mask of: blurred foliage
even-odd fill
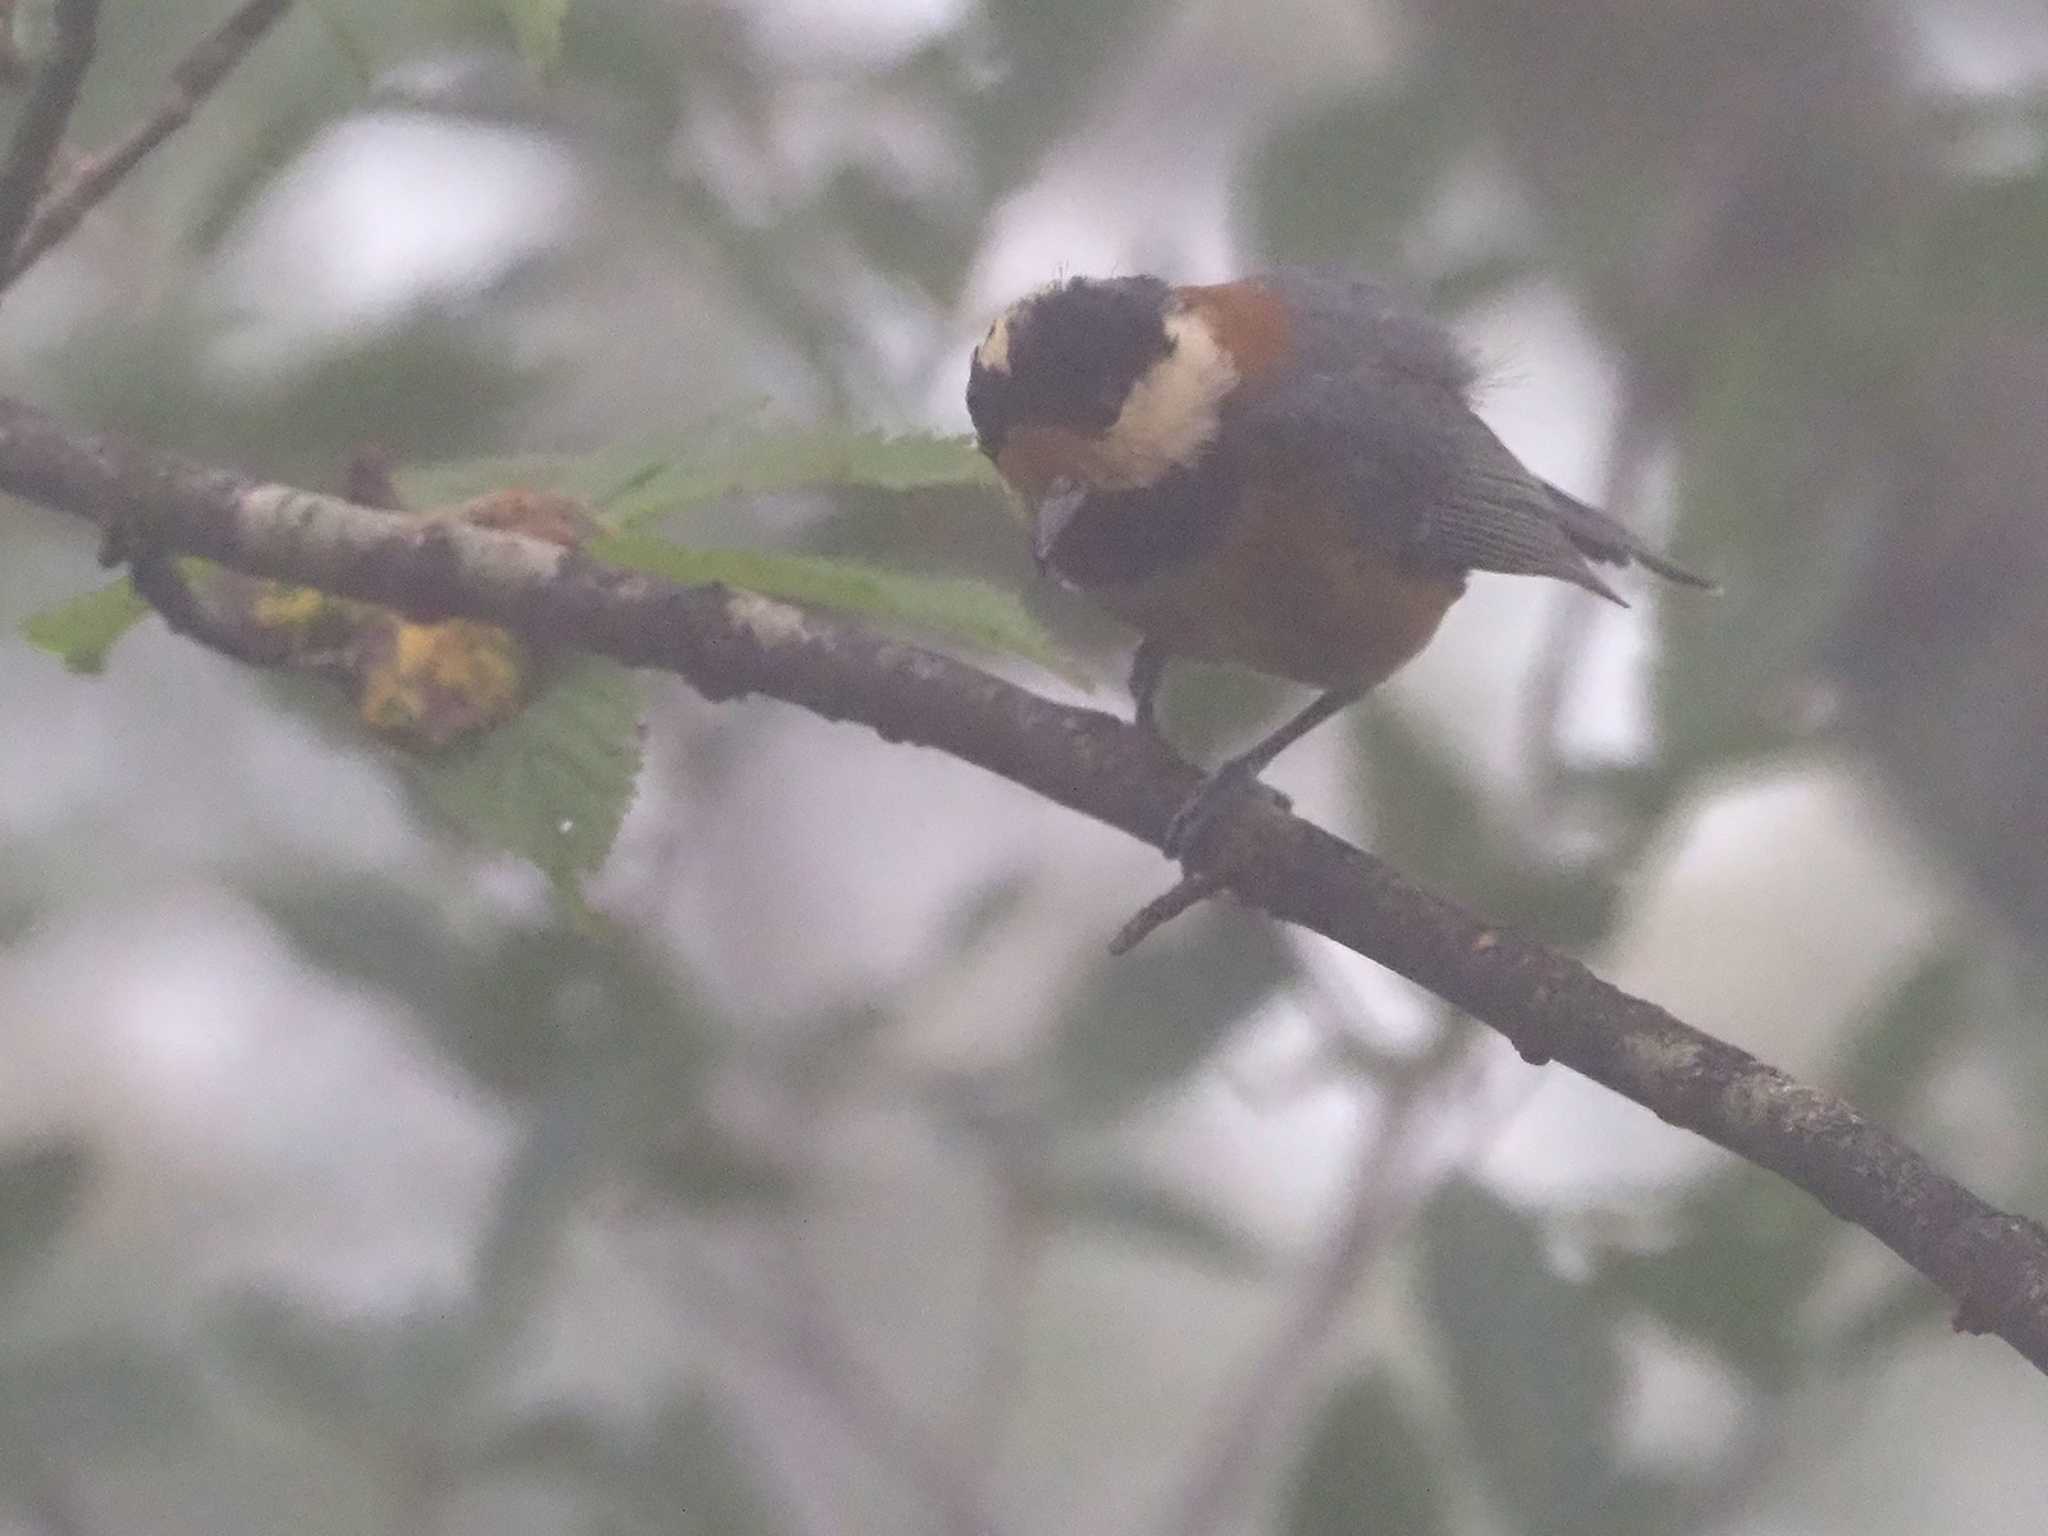
[[[596,504],[613,528],[628,533],[657,520],[686,518],[730,497],[820,489],[864,488],[903,492],[933,487],[997,485],[992,472],[969,438],[765,425],[742,426],[713,422],[696,437],[611,445],[587,456],[506,458],[406,467],[399,480],[416,504],[440,506],[511,484],[577,496]]]
[[[498,7],[511,27],[522,54],[535,68],[543,72],[551,71],[562,57],[564,27],[570,11],[570,0],[497,0]]]
[[[1065,655],[1015,596],[974,580],[937,578],[869,567],[852,561],[752,551],[693,549],[646,536],[622,535],[599,541],[591,550],[597,558],[687,584],[719,583],[822,608],[833,609],[969,645],[989,655],[1018,657],[1076,682],[1085,681],[1087,671]]]
[[[640,682],[626,667],[597,658],[580,657],[561,663],[540,692],[512,719],[463,748],[429,757],[406,755],[399,768],[432,807],[480,845],[528,859],[559,884],[568,887],[600,866],[612,847],[636,791],[641,758],[638,733],[643,700]]]
[[[303,650],[316,670],[335,671],[343,655],[371,732],[420,749],[390,758],[432,811],[479,845],[527,859],[570,895],[609,855],[638,784],[643,689],[627,669],[592,657],[543,663],[501,630],[463,622],[411,625],[367,605],[322,599],[317,593],[225,578],[211,606],[253,632],[276,634],[282,622],[307,633],[278,662],[292,666]],[[586,545],[593,557],[691,585],[718,583],[857,615],[1027,660],[1085,686],[1087,670],[1064,654],[1018,599],[978,580],[881,569],[845,559],[763,550],[694,548],[649,531],[737,494],[846,487],[903,492],[937,487],[982,490],[990,484],[986,463],[966,439],[862,433],[771,435],[679,462],[616,448],[583,460],[511,459],[429,466],[408,471],[404,482],[416,497],[444,506],[464,497],[461,514],[476,519],[506,503],[519,515],[490,522],[567,543],[581,538],[532,523],[556,507],[596,506],[612,531]],[[124,579],[31,614],[24,635],[77,672],[99,672],[116,640],[151,611]]]
[[[1461,146],[1468,109],[1448,82],[1419,73],[1413,78],[1343,96],[1280,123],[1262,145],[1246,180],[1251,217],[1264,245],[1289,261],[1356,265],[1398,274],[1411,266],[1409,247],[1416,221],[1427,213]],[[1339,160],[1351,165],[1350,174],[1335,182],[1326,172]]]
[[[1451,1532],[1433,1458],[1410,1416],[1398,1384],[1382,1374],[1365,1374],[1343,1382],[1320,1409],[1287,1491],[1286,1536],[1345,1536],[1364,1531],[1400,1532],[1405,1536],[1430,1536]]]
[[[1526,1531],[1640,1532],[1657,1498],[1620,1468],[1613,1442],[1619,1427],[1621,1370],[1610,1320],[1588,1289],[1553,1275],[1533,1223],[1472,1185],[1453,1184],[1439,1194],[1422,1225],[1427,1302],[1468,1441],[1502,1516]]]
[[[22,627],[26,639],[60,658],[68,670],[91,675],[104,670],[108,655],[121,636],[150,613],[149,607],[124,576],[119,580],[49,607],[31,616]]]
[[[1855,1307],[1840,1308],[1827,1329],[1817,1328],[1814,1316],[1838,1258],[1837,1225],[1810,1197],[1753,1168],[1740,1167],[1698,1184],[1672,1211],[1670,1226],[1681,1238],[1662,1252],[1612,1254],[1603,1267],[1598,1289],[1656,1316],[1678,1334],[1707,1347],[1766,1391],[1789,1392],[1810,1372],[1831,1364],[1847,1370],[1901,1333],[1938,1318],[1941,1296],[1916,1277],[1899,1277],[1896,1286]],[[1962,955],[1945,949],[1908,968],[1843,1062],[1835,1089],[1882,1122],[1909,1123],[1914,1103],[1975,1020]]]
[[[1419,1326],[1341,1306],[1308,1395],[1280,1394],[1249,1508],[1268,1531],[1684,1533],[1840,1524],[1824,1490],[1862,1455],[1843,1413],[1940,1332],[1941,1299],[1896,1267],[1861,1285],[1862,1244],[1807,1199],[1749,1168],[1521,1205],[1461,1176],[1326,1198],[1335,1101],[1406,1168],[1377,1047],[1270,1101],[1215,1068],[1253,1015],[1318,1026],[1359,1011],[1287,937],[1237,910],[1202,910],[1112,963],[1088,864],[1066,838],[969,861],[935,916],[918,897],[959,836],[946,811],[871,791],[825,744],[777,754],[773,712],[697,711],[609,663],[551,659],[527,708],[475,744],[429,759],[375,745],[300,684],[240,688],[220,714],[186,651],[137,643],[88,695],[41,658],[0,657],[33,766],[6,795],[0,1021],[25,1042],[0,1106],[0,1524],[35,1531],[1128,1531],[1202,1466],[1201,1425],[1264,1396],[1256,1339],[1321,1286],[1393,1276]],[[2011,1201],[2045,1197],[2048,1165],[2024,1133],[2048,1108],[2037,1000],[2042,841],[2013,829],[2041,795],[2039,398],[2048,191],[2039,96],[1933,87],[1931,33],[1996,7],[1701,0],[1288,4],[1269,21],[1179,0],[986,0],[953,8],[579,0],[316,0],[6,308],[8,384],[84,422],[309,485],[375,441],[418,508],[518,485],[587,501],[610,530],[596,554],[681,579],[742,585],[1075,678],[1120,673],[1129,635],[1036,575],[984,462],[965,439],[902,431],[955,391],[998,212],[1052,183],[1079,227],[1192,261],[1217,247],[1172,226],[1184,194],[1245,260],[1330,260],[1391,271],[1453,314],[1561,292],[1607,346],[1619,395],[1657,450],[1631,509],[1668,511],[1673,552],[1721,579],[1719,601],[1654,605],[1647,741],[1623,759],[1563,760],[1549,788],[1505,784],[1443,716],[1397,690],[1340,726],[1374,848],[1416,879],[1555,942],[1595,953],[1625,933],[1658,849],[1726,786],[1865,754],[2006,930],[1944,917],[1883,967],[1820,1075],[1974,1173],[1993,1143]],[[123,581],[86,594],[76,530],[4,528],[0,592],[35,645],[91,672],[143,611]],[[110,7],[75,133],[87,151],[121,132],[224,3]],[[222,1112],[121,1097],[152,1073],[188,1088],[233,1048],[204,1030],[218,995],[239,997],[310,1052],[327,1004],[375,1026],[292,1097],[292,1051],[260,1056]],[[302,989],[267,988],[228,940],[179,977],[128,971],[128,917],[224,901],[247,913]],[[1661,1460],[1634,1451],[1644,1334],[1725,1385],[1735,1428]],[[1177,667],[1167,717],[1197,755],[1221,751],[1276,702],[1270,682]],[[176,740],[249,821],[180,833],[182,764],[145,755]],[[1353,1274],[1319,1252],[1346,1198],[1399,1205]],[[2038,1501],[1928,1410],[1925,1463]],[[88,1039],[74,999],[104,994],[147,1018],[149,1050]],[[734,837],[726,807],[772,761],[788,816]],[[478,1210],[442,1190],[469,1139],[492,1147]],[[1505,1113],[1445,1078],[1446,1122]],[[818,989],[779,983],[838,952],[860,961]],[[377,840],[390,801],[409,811],[410,857]],[[50,1072],[27,1053],[49,1027],[79,1031]],[[795,934],[765,909],[785,901],[836,931]],[[404,1167],[392,1205],[369,1191],[385,1155]],[[235,1174],[193,1171],[226,1130]],[[140,735],[150,713],[193,716],[183,735]],[[286,217],[314,184],[330,217]],[[494,856],[546,877],[539,901]],[[413,267],[411,287],[343,281]],[[102,989],[49,974],[104,964]],[[382,1153],[394,1115],[420,1138]]]
[[[71,1220],[84,1193],[89,1170],[89,1152],[79,1145],[63,1142],[11,1150],[0,1162],[0,1290],[6,1289],[37,1263]]]
[[[1068,996],[1048,1000],[1051,1017],[1057,1021],[1045,1060],[1048,1096],[1056,1114],[1083,1122],[1121,1117],[1146,1099],[1182,1082],[1214,1050],[1223,1036],[1286,983],[1293,972],[1285,942],[1265,920],[1225,908],[1193,916],[1170,941],[1145,944],[1125,957],[1102,954],[1067,978]]]
[[[1392,710],[1369,704],[1354,713],[1368,768],[1370,805],[1386,817],[1374,840],[1376,852],[1426,887],[1442,891],[1503,922],[1523,927],[1541,940],[1573,949],[1593,944],[1612,927],[1617,869],[1598,862],[1574,867],[1527,846],[1527,834],[1493,812],[1476,782],[1451,755],[1431,746],[1413,724]]]

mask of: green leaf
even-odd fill
[[[946,485],[998,485],[995,471],[970,437],[923,434],[896,435],[828,430],[778,441],[769,439],[737,458],[731,471],[747,481],[732,487],[756,493],[812,485],[852,486],[899,491]]]
[[[1231,1029],[1295,973],[1291,954],[1277,927],[1264,918],[1232,909],[1213,907],[1195,914],[1127,956],[1102,958],[1067,1002],[1050,1059],[1052,1108],[1082,1123],[1111,1120],[1181,1082],[1202,1064]]]
[[[1551,1271],[1535,1224],[1475,1184],[1453,1184],[1438,1195],[1424,1221],[1426,1301],[1447,1366],[1453,1394],[1499,1510],[1521,1531],[1590,1533],[1642,1529],[1617,1522],[1617,1512],[1633,1503],[1634,1490],[1621,1476],[1609,1452],[1616,1433],[1622,1375],[1610,1310],[1586,1287],[1573,1284]]]
[[[1826,369],[1840,354],[1820,297],[1803,291],[1785,296],[1744,325],[1721,328],[1703,358],[1680,435],[1685,454],[1677,484],[1679,521],[1672,540],[1674,557],[1715,577],[1723,592],[1711,600],[1662,600],[1657,609],[1662,632],[1656,671],[1657,732],[1664,761],[1675,774],[1701,774],[1785,750],[1801,741],[1785,695],[1812,670],[1847,602],[1857,564],[1843,559],[1834,535],[1817,519],[1788,515],[1791,509],[1825,504],[1839,492],[1842,462],[1855,436],[1839,423],[1842,379]]]
[[[1588,946],[1608,932],[1617,893],[1612,879],[1598,867],[1582,868],[1552,862],[1530,848],[1516,828],[1496,814],[1464,763],[1384,701],[1370,701],[1352,712],[1357,739],[1367,757],[1377,853],[1421,883],[1446,890],[1502,922],[1525,928],[1547,942],[1573,948]]]
[[[347,81],[359,95],[369,95],[378,77],[377,52],[355,16],[343,14],[338,0],[324,0],[305,8],[321,27],[326,45],[343,64]],[[197,248],[212,249],[212,241],[204,241]],[[284,157],[280,155],[274,163],[283,163]]]
[[[1915,1334],[1924,1339],[1943,1327],[1953,1314],[1953,1304],[1941,1291],[1914,1275],[1896,1282],[1866,1306],[1823,1347],[1822,1359],[1842,1374],[1872,1369],[1895,1361]]]
[[[1843,1366],[1939,1312],[1940,1294],[1919,1282],[1831,1337],[1818,1336],[1805,1320],[1839,1253],[1840,1226],[1810,1197],[1774,1176],[1744,1165],[1694,1187],[1670,1213],[1679,1243],[1658,1252],[1613,1254],[1603,1263],[1598,1285],[1621,1304],[1640,1306],[1686,1337],[1713,1349],[1765,1389],[1786,1392],[1829,1360]],[[1968,951],[1941,946],[1910,964],[1834,1073],[1837,1089],[1860,1108],[1889,1121],[1907,1116],[1963,1033],[1979,1021],[1969,999],[1972,957]]]
[[[393,753],[393,758],[434,810],[476,841],[529,860],[565,890],[599,866],[608,855],[634,795],[642,754],[639,725],[643,702],[641,686],[630,670],[601,658],[577,657],[562,661],[531,702],[512,720],[458,749],[430,757]]]
[[[964,125],[980,150],[982,186],[1007,187],[1023,184],[1046,153],[1090,110],[1103,77],[1137,54],[1138,45],[1165,35],[1172,17],[1162,0],[1132,0],[1106,5],[1097,0],[991,0],[979,9],[992,37],[991,57],[1003,60],[1001,72],[976,91]]]
[[[126,577],[36,613],[26,620],[23,631],[32,644],[59,657],[69,671],[94,675],[104,669],[110,648],[133,626],[152,611],[149,606],[134,590]]]
[[[528,1095],[557,1080],[589,1043],[567,1035],[549,1007],[551,963],[561,958],[566,941],[558,934],[518,928],[474,932],[451,920],[444,901],[395,880],[371,876],[308,880],[301,869],[265,870],[240,882],[242,891],[280,931],[300,958],[353,987],[399,999],[445,1052],[495,1094]]]
[[[1446,79],[1426,73],[1426,66],[1402,86],[1378,82],[1355,94],[1320,104],[1278,126],[1258,149],[1247,183],[1261,246],[1291,261],[1348,262],[1370,269],[1398,271],[1410,257],[1416,227],[1458,154],[1470,146],[1473,116]]]
[[[416,1014],[435,1016],[463,1010],[480,979],[498,970],[499,957],[489,940],[461,933],[442,904],[420,890],[379,875],[310,875],[300,867],[264,867],[236,873],[239,893],[260,909],[302,960],[354,987],[400,999]]]
[[[671,958],[653,951],[633,933],[572,904],[546,927],[506,931],[485,958],[479,984],[453,1022],[468,1034],[448,1042],[465,1066],[498,1091],[557,1100],[562,1094],[602,1096],[605,1154],[619,1162],[635,1161],[688,1110],[689,1085],[709,1054],[712,1014]]]
[[[1907,970],[1869,1024],[1857,1034],[1836,1077],[1836,1090],[1862,1111],[1880,1121],[1902,1120],[1942,1066],[1954,1057],[1957,1039],[1978,1022],[1968,987],[1983,959],[1957,945],[1932,951]]]
[[[621,445],[579,458],[513,457],[448,463],[407,471],[399,478],[409,503],[424,506],[458,502],[494,489],[516,486],[574,496],[589,502],[615,532],[585,551],[595,557],[685,583],[721,581],[769,595],[831,608],[936,634],[989,653],[1019,657],[1082,687],[1093,675],[1057,646],[1019,598],[1000,588],[965,578],[903,572],[843,557],[689,547],[652,535],[650,525],[685,516],[735,496],[836,488],[900,494],[964,486],[993,497],[999,487],[992,468],[968,437],[924,435],[895,436],[828,428],[757,433],[734,440]]]
[[[1767,1390],[1789,1390],[1810,1366],[1810,1347],[1801,1322],[1833,1252],[1836,1225],[1811,1198],[1772,1175],[1744,1165],[1689,1191],[1671,1217],[1683,1240],[1662,1252],[1613,1254],[1603,1265],[1597,1286],[1617,1308],[1636,1305],[1656,1316],[1675,1331],[1713,1349]]]
[[[1078,662],[1065,655],[1016,596],[973,579],[913,574],[834,557],[733,549],[691,549],[646,535],[624,534],[599,540],[589,551],[594,557],[686,584],[720,582],[791,601],[809,604],[933,633],[987,652],[1018,657],[1085,687],[1087,675]]]
[[[1439,1493],[1447,1481],[1403,1407],[1395,1383],[1382,1373],[1355,1376],[1338,1387],[1321,1411],[1307,1446],[1289,1475],[1284,1528],[1287,1536],[1363,1536],[1364,1532],[1404,1536],[1429,1536],[1450,1530]]]
[[[29,1274],[47,1255],[75,1214],[90,1175],[90,1160],[83,1146],[73,1141],[58,1141],[11,1151],[0,1162],[0,1293]]]
[[[457,501],[508,485],[555,491],[589,500],[615,529],[628,530],[736,495],[760,495],[836,486],[900,492],[947,486],[998,487],[995,472],[968,436],[894,435],[826,428],[751,433],[734,441],[709,438],[616,446],[579,458],[528,456],[451,462],[405,471],[399,479],[410,503],[425,506]]]
[[[569,8],[569,0],[497,0],[498,7],[513,32],[522,55],[538,73],[550,73],[559,62],[562,52],[564,27]]]

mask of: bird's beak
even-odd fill
[[[1042,573],[1049,567],[1057,542],[1086,499],[1086,491],[1067,479],[1054,482],[1044,497],[1038,502],[1034,523],[1034,555]]]

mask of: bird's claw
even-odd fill
[[[1196,792],[1174,813],[1163,835],[1161,847],[1169,859],[1184,860],[1223,816],[1237,808],[1244,800],[1255,793],[1265,796],[1282,811],[1292,809],[1290,798],[1260,782],[1252,765],[1229,762],[1211,774]]]

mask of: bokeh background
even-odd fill
[[[1229,910],[1191,915],[1119,963],[1103,941],[1171,872],[1156,855],[957,763],[761,701],[712,708],[664,678],[648,689],[642,791],[577,923],[534,870],[448,830],[382,748],[304,694],[145,625],[87,679],[20,638],[27,615],[101,580],[83,524],[9,505],[0,537],[0,1531],[28,1536],[265,1532],[1111,1533],[2035,1533],[2048,1513],[2048,1385],[1999,1342],[1953,1335],[1932,1289],[1794,1192],[1502,1043],[1356,959]],[[573,0],[561,6],[326,0],[298,7],[191,127],[0,308],[5,385],[81,423],[317,486],[369,440],[407,468],[516,452],[572,463],[627,442],[682,464],[824,428],[960,431],[966,350],[1004,300],[1059,273],[1153,271],[1204,281],[1283,259],[1365,264],[1427,295],[1488,365],[1484,411],[1532,466],[1624,515],[1726,586],[1717,600],[1632,586],[1626,613],[1562,588],[1484,578],[1413,669],[1283,760],[1273,779],[1422,881],[1583,954],[1609,977],[1881,1114],[1995,1203],[2048,1214],[2048,131],[2048,20],[2023,0]],[[988,488],[821,488],[700,505],[666,533],[694,544],[822,550],[1023,593],[1114,708],[1127,637],[1034,577]],[[132,119],[222,0],[111,5],[74,136],[87,149]],[[1170,729],[1214,754],[1292,701],[1276,685],[1191,667],[1171,685]],[[1078,683],[996,656],[1020,681],[1083,698]]]

